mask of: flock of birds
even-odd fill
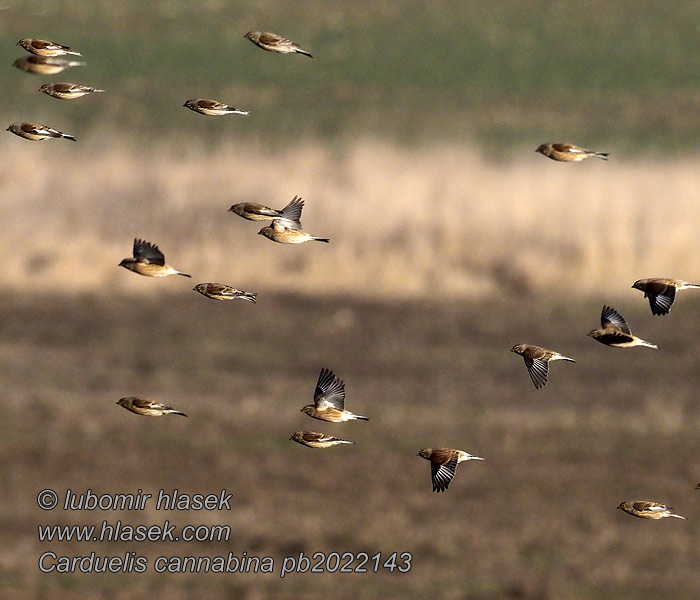
[[[233,205],[229,211],[247,220],[271,222],[257,232],[276,243],[295,244],[314,241],[329,243],[329,239],[311,235],[302,229],[301,214],[305,203],[297,195],[283,208],[278,210],[259,204],[246,202]],[[322,368],[314,392],[314,403],[303,407],[300,411],[315,419],[333,423],[369,419],[345,409],[345,384],[330,369]],[[24,38],[17,43],[31,54],[16,60],[13,65],[22,71],[42,75],[58,74],[67,68],[86,64],[66,57],[81,57],[80,53],[60,44],[35,38]],[[192,277],[165,263],[165,256],[155,244],[136,238],[133,244],[132,256],[123,259],[118,265],[142,276],[161,277],[173,275]],[[447,491],[460,462],[485,459],[454,448],[423,448],[417,455],[430,461],[433,492]],[[617,348],[628,348],[636,346],[658,347],[632,334],[624,317],[612,307],[604,305],[601,314],[601,327],[587,334],[602,344]],[[653,315],[667,315],[678,291],[699,286],[679,279],[651,278],[636,281],[632,287],[641,291],[649,301]],[[576,361],[558,352],[533,344],[517,344],[510,351],[522,356],[532,382],[538,390],[547,384],[550,361]],[[590,150],[569,143],[546,143],[538,146],[535,151],[553,160],[563,162],[576,162],[593,157],[608,161],[608,153]],[[264,50],[284,54],[299,54],[313,58],[310,53],[288,39],[270,32],[252,31],[243,36]],[[651,519],[670,517],[685,519],[666,504],[649,501],[626,501],[616,507],[636,517]],[[6,130],[25,139],[37,141],[53,138],[65,138],[77,142],[74,136],[41,124],[22,122],[11,124]],[[199,283],[193,289],[209,298],[222,301],[240,299],[256,303],[257,293],[243,291],[221,283]],[[124,397],[116,403],[135,414],[146,416],[161,416],[165,414],[188,415],[162,403],[135,397]],[[218,116],[232,114],[249,115],[248,111],[212,99],[192,98],[183,103],[188,109],[207,116]],[[57,99],[69,100],[105,90],[74,83],[59,82],[41,85],[39,91]],[[296,431],[289,439],[311,448],[323,448],[356,442],[314,431]]]

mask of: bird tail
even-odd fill
[[[353,418],[358,420],[369,421],[369,418],[364,416],[357,415],[353,415]]]
[[[177,275],[185,276],[186,277],[191,278],[191,275],[181,272],[177,272]]]
[[[608,160],[609,153],[605,152],[595,152],[594,155],[597,158],[599,158],[603,160]]]
[[[574,359],[561,355],[560,355],[552,357],[553,358],[549,360],[563,360],[575,363],[576,362]]]
[[[82,54],[80,52],[71,50],[64,50],[65,54],[77,56],[82,56]]]
[[[652,344],[643,340],[639,340],[639,345],[652,348],[654,349],[658,349],[658,346],[654,344]]]
[[[328,243],[331,241],[327,238],[312,237],[314,238],[311,238],[315,241],[319,241],[321,242]]]
[[[337,442],[343,444],[348,444],[355,445],[356,443],[357,442],[347,440],[337,439],[336,440]]]
[[[173,414],[182,416],[186,417],[189,415],[187,415],[183,412],[172,409],[170,409],[167,411],[171,414]]]
[[[256,303],[256,301],[258,294],[256,293],[243,292],[238,296],[242,299],[253,303]]]
[[[299,48],[298,49],[297,47],[296,52],[304,55],[310,58],[313,58],[312,54]]]
[[[77,139],[73,136],[69,134],[62,133],[61,136],[62,137],[77,142]]]
[[[682,519],[687,520],[686,518],[680,515],[673,513],[672,513],[668,516]]]

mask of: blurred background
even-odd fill
[[[0,445],[6,473],[0,520],[7,541],[0,550],[0,581],[6,598],[405,598],[566,600],[638,598],[697,599],[700,589],[698,415],[700,293],[682,292],[668,317],[652,318],[647,301],[630,284],[642,277],[677,277],[699,283],[700,6],[693,2],[651,2],[264,1],[5,0],[0,7],[0,111],[7,124],[32,120],[78,137],[34,143],[5,133],[0,144],[1,381],[6,393]],[[412,552],[410,573],[273,575],[253,574],[40,574],[36,560],[45,549],[72,555],[226,555],[229,551],[276,558],[300,552]],[[178,488],[189,493],[234,490],[233,511],[213,514],[41,512],[34,499],[46,487],[116,493]],[[159,522],[168,517],[179,523],[231,523],[236,540],[220,544],[38,543],[35,528],[41,523]],[[332,243],[283,247],[255,234],[261,226],[226,212],[233,203],[252,201],[281,209],[295,194],[304,198],[303,229]],[[328,424],[303,416],[321,366],[333,369],[348,385],[348,409],[371,418],[369,423]],[[30,75],[11,66],[27,53],[15,43],[24,36],[48,39],[80,51],[86,64],[52,76]],[[661,349],[606,349],[584,335],[598,324],[602,303],[614,304],[640,336]],[[423,446],[452,446],[488,459],[461,465],[447,493],[431,494],[428,464],[415,454]],[[116,266],[130,251],[135,236],[158,244],[170,264],[194,278],[139,278]],[[534,390],[521,359],[507,350],[522,341],[554,348],[578,362],[553,365],[546,389]],[[540,142],[571,142],[610,154],[610,162],[557,163],[533,152]],[[113,404],[128,394],[163,401],[189,413],[189,419],[136,417]],[[622,500],[668,502],[689,520],[641,521],[614,510]],[[190,290],[195,282],[218,281],[260,294],[258,304],[212,302]],[[266,53],[242,37],[248,30],[268,30],[291,38],[315,57]],[[288,442],[289,434],[302,428],[356,440],[357,446],[315,451]],[[192,97],[212,98],[250,111],[249,116],[204,117],[181,106]],[[108,90],[70,102],[37,92],[42,82],[77,82]]]

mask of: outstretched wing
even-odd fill
[[[605,305],[604,304],[601,315],[601,325],[603,329],[611,327],[616,327],[625,333],[631,334],[630,330],[624,318],[612,307]]]
[[[323,367],[320,373],[318,381],[316,385],[314,396],[314,400],[316,408],[334,408],[338,410],[344,410],[345,400],[345,385],[343,381],[336,377],[333,372]]]
[[[165,265],[165,259],[163,254],[157,246],[146,241],[137,238],[134,240],[133,255],[139,262],[141,262],[163,266]]]
[[[438,493],[447,490],[455,474],[458,461],[457,455],[454,455],[449,461],[440,465],[431,462],[431,471],[433,491]]]

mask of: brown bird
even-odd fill
[[[217,300],[232,300],[238,298],[248,301],[252,303],[256,303],[258,293],[252,293],[239,290],[227,285],[218,283],[199,283],[192,289],[209,298]]]
[[[297,431],[289,439],[311,448],[327,448],[335,445],[346,444],[356,444],[354,442],[331,436],[323,433],[303,431]]]
[[[152,416],[157,417],[166,414],[174,414],[187,417],[185,413],[174,409],[161,403],[135,397],[126,397],[118,400],[115,404],[122,406],[126,409],[134,413],[145,416]]]
[[[336,377],[334,373],[326,368],[322,368],[317,382],[314,394],[314,404],[305,406],[300,410],[313,418],[325,421],[334,422],[343,422],[351,420],[362,420],[369,421],[367,417],[356,415],[349,411],[345,410],[345,385],[343,381]]]
[[[601,317],[601,329],[595,329],[588,333],[589,336],[606,345],[619,348],[624,348],[636,346],[643,346],[658,349],[657,345],[651,344],[631,334],[630,330],[625,320],[614,308],[605,305],[602,310]]]
[[[250,113],[232,106],[215,100],[202,98],[194,98],[186,101],[183,106],[203,115],[214,116],[233,114],[238,114],[247,115]]]
[[[327,243],[331,240],[327,238],[322,238],[313,236],[294,226],[290,226],[289,220],[277,218],[272,221],[271,225],[265,227],[260,230],[258,234],[278,243],[291,244],[297,244],[309,241],[317,241]]]
[[[71,50],[69,47],[45,40],[30,38],[23,38],[17,42],[17,44],[32,54],[40,56],[51,57],[66,55],[82,56],[79,52]]]
[[[162,277],[172,275],[181,275],[187,277],[191,277],[191,275],[178,271],[166,264],[164,256],[157,246],[146,241],[136,238],[133,247],[133,258],[125,258],[117,265],[144,276],[153,277]]]
[[[25,72],[41,75],[52,75],[57,74],[70,67],[79,66],[84,66],[86,63],[59,57],[47,57],[32,55],[28,55],[15,60],[13,66]]]
[[[292,228],[301,229],[301,224],[300,219],[304,203],[302,199],[295,195],[291,201],[282,210],[276,210],[260,204],[254,203],[238,203],[230,207],[229,212],[233,212],[245,219],[255,221],[264,221],[272,219],[282,219],[287,226]]]
[[[655,520],[663,518],[672,517],[683,519],[687,519],[680,515],[673,513],[673,508],[666,505],[650,501],[628,501],[620,503],[617,508],[636,517]]]
[[[29,140],[36,141],[42,141],[51,138],[65,138],[74,141],[78,141],[75,137],[44,125],[26,122],[14,123],[8,126],[6,130],[11,132],[16,135]]]
[[[48,84],[43,84],[38,90],[52,97],[60,99],[73,99],[81,97],[94,92],[105,92],[105,90],[95,88],[78,84],[63,82]]]
[[[288,39],[271,32],[253,31],[246,33],[244,37],[248,39],[257,46],[268,51],[286,54],[291,53],[299,53],[312,58],[314,57],[308,52],[300,48],[296,43],[292,42]]]
[[[483,458],[471,455],[461,450],[446,448],[426,448],[419,451],[417,455],[431,462],[431,473],[433,492],[441,492],[447,490],[455,474],[458,463],[469,460],[486,460]]]
[[[609,153],[599,152],[588,150],[576,145],[564,143],[547,143],[539,145],[535,151],[553,160],[565,162],[581,161],[590,157],[596,157],[604,160],[608,160]]]
[[[576,361],[557,352],[539,346],[527,344],[520,344],[514,346],[511,351],[522,356],[535,388],[539,389],[546,386],[549,367],[549,362],[555,360],[563,360],[572,362]]]
[[[666,278],[650,278],[638,280],[631,287],[644,292],[644,297],[648,298],[653,315],[664,315],[668,314],[675,299],[675,293],[683,289],[696,288],[700,288],[699,284],[693,284],[683,280]]]

